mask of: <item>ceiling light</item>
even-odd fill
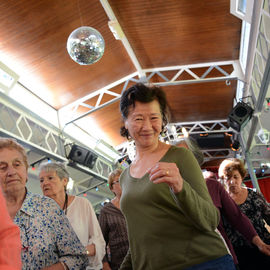
[[[231,149],[234,151],[236,151],[240,150],[240,144],[238,140],[235,140],[231,145]]]
[[[9,90],[14,86],[17,81],[19,77],[18,75],[1,62],[0,63],[0,89]]]
[[[123,38],[124,34],[120,25],[118,21],[117,20],[113,20],[108,22],[108,25],[116,40],[121,40]]]

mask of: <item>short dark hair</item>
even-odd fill
[[[162,117],[162,130],[166,126],[169,120],[169,111],[166,97],[165,93],[161,88],[153,86],[147,86],[141,83],[139,83],[132,86],[128,89],[122,94],[120,102],[120,110],[123,120],[127,119],[130,107],[135,107],[135,102],[138,101],[144,103],[149,103],[155,100],[157,100],[160,106],[161,113]],[[128,130],[123,126],[120,129],[120,134],[124,137],[129,138]]]

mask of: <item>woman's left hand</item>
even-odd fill
[[[167,183],[172,189],[174,193],[178,193],[182,190],[183,186],[183,180],[182,176],[181,176],[178,168],[175,163],[159,162],[158,163],[147,171],[148,172],[150,177],[150,181],[151,181],[156,184],[163,183]]]
[[[262,239],[257,235],[253,237],[252,242],[253,244],[257,246],[260,251],[268,256],[270,256],[270,245],[268,245],[262,241]]]
[[[258,246],[259,250],[263,253],[268,256],[270,256],[270,245],[268,245],[264,243],[262,245]]]

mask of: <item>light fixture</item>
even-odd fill
[[[105,43],[103,38],[101,34],[95,29],[91,27],[85,26],[81,26],[73,31],[68,38],[67,43],[67,50],[71,58],[77,63],[81,65],[90,65],[100,60],[104,53],[105,47]]]
[[[15,85],[19,77],[18,75],[6,66],[6,65],[1,62],[0,63],[0,89],[9,90]]]
[[[259,129],[259,130],[257,134],[257,136],[262,143],[264,144],[268,144],[270,139],[270,132],[267,132],[269,131],[263,128]]]
[[[231,145],[231,149],[234,151],[239,151],[240,149],[240,142],[238,140],[234,140],[234,141]]]
[[[178,136],[177,137],[177,133],[176,126],[173,124],[169,124],[165,127],[167,127],[167,136],[170,141],[172,141],[176,140]]]
[[[44,161],[47,160],[48,163],[52,162],[50,161],[52,160],[48,157],[44,157],[34,162],[29,165],[33,171],[37,168],[34,166],[38,165]]]
[[[233,135],[231,137],[231,142],[232,142],[230,146],[233,151],[239,151],[241,147],[239,140],[239,133],[233,133]]]
[[[112,20],[108,22],[109,29],[110,29],[114,36],[116,40],[121,40],[123,38],[124,34],[122,29],[118,21],[116,20]]]

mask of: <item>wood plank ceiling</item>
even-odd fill
[[[115,39],[108,26],[109,19],[99,0],[71,0],[67,1],[57,0],[14,0],[0,2],[0,57],[8,60],[20,76],[19,82],[50,105],[57,110],[118,80],[133,73],[136,69],[121,41]],[[111,0],[108,1],[126,36],[143,70],[156,68],[214,62],[238,60],[239,56],[241,29],[241,20],[230,14],[230,0],[209,1],[193,0]],[[224,81],[219,81],[177,85],[164,87],[167,95],[172,114],[172,122],[178,122],[226,119],[232,107],[236,91],[236,81],[232,81],[229,85]],[[98,30],[102,35],[105,41],[105,52],[101,60],[91,66],[81,66],[74,62],[69,56],[66,49],[67,38],[72,31],[83,25],[90,26]],[[93,120],[106,135],[106,141],[115,147],[126,140],[119,135],[119,129],[121,125],[120,115],[118,109],[120,103],[116,102],[87,116],[89,122]],[[159,76],[153,76],[150,82],[161,82]],[[207,68],[197,68],[198,74],[203,74]],[[122,85],[114,87],[114,91],[121,93]],[[96,100],[85,100],[85,104],[93,105]],[[165,73],[168,78],[174,76],[173,71]],[[182,73],[182,78],[189,79],[190,74]],[[109,100],[108,96],[104,95],[101,104]],[[229,64],[225,69],[230,73],[233,67]],[[85,112],[86,108],[80,108],[79,112]],[[217,76],[213,70],[210,76]]]

